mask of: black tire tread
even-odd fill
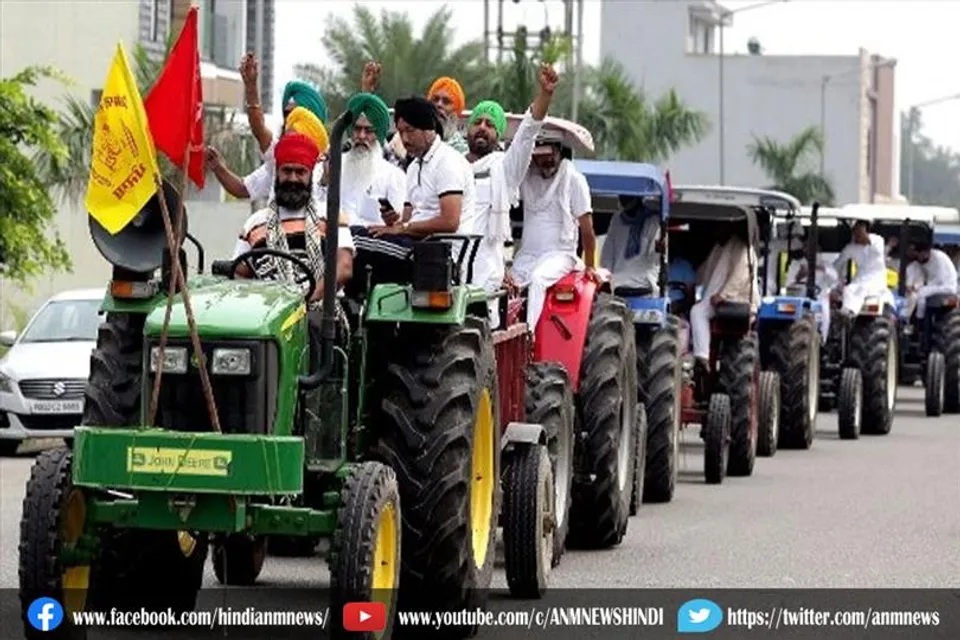
[[[780,419],[782,415],[781,409],[781,384],[779,375],[773,371],[761,371],[759,382],[759,401],[757,447],[756,455],[764,457],[774,457],[778,447]]]
[[[703,419],[704,451],[704,476],[707,484],[721,484],[727,474],[729,455],[732,412],[730,398],[727,394],[713,393],[710,398],[706,414]]]
[[[757,389],[759,358],[758,340],[754,333],[737,340],[731,340],[724,343],[720,356],[721,361],[718,379],[720,390],[728,395],[731,407],[731,437],[727,475],[732,476],[752,476],[756,456],[757,442],[751,430],[751,421],[758,417],[753,415],[758,406]]]
[[[807,316],[792,324],[788,330],[781,333],[772,348],[774,368],[780,375],[780,395],[781,403],[779,447],[786,449],[809,449],[815,437],[816,427],[816,412],[813,421],[809,421],[810,410],[808,399],[810,395],[808,387],[808,372],[810,367],[820,367],[819,351],[820,333],[812,316]],[[818,404],[820,390],[819,385],[813,394],[813,401]]]
[[[840,439],[859,439],[863,422],[861,398],[863,394],[862,373],[857,369],[847,367],[841,370],[840,382],[837,395],[838,426]],[[856,415],[856,408],[859,402],[861,415]]]
[[[865,434],[885,435],[889,433],[892,426],[896,404],[896,394],[892,407],[886,407],[887,389],[887,350],[891,344],[896,348],[897,338],[893,322],[888,316],[878,316],[867,320],[859,318],[851,334],[850,351],[851,366],[861,370],[863,387],[863,412],[861,432]]]
[[[639,401],[645,407],[647,422],[646,462],[644,476],[643,501],[649,503],[666,503],[671,501],[674,495],[678,473],[677,442],[679,435],[679,409],[682,368],[679,334],[679,321],[673,316],[669,318],[673,321],[639,345],[637,363],[639,387]]]
[[[253,585],[261,573],[266,554],[266,538],[262,536],[255,537],[242,533],[238,533],[216,538],[213,542],[211,559],[215,575],[220,584],[242,586]]]
[[[944,391],[944,403],[943,412],[947,414],[960,414],[960,308],[954,308],[944,317],[941,332],[943,339],[943,351],[945,358]]]
[[[542,499],[544,494],[542,483],[552,484],[549,456],[541,446],[526,445],[514,450],[504,464],[503,540],[507,583],[512,597],[524,599],[540,599],[546,593],[548,577],[552,563],[545,560],[542,553],[543,535]]]

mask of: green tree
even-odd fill
[[[433,14],[420,34],[415,34],[412,22],[405,13],[383,10],[378,17],[370,9],[356,4],[351,21],[338,17],[332,17],[321,38],[322,44],[335,63],[332,69],[306,63],[295,65],[294,76],[320,86],[332,114],[341,112],[348,96],[358,90],[358,80],[366,62],[374,60],[384,63],[377,93],[389,104],[413,93],[424,94],[436,78],[443,76],[455,77],[461,85],[470,103],[487,93],[489,67],[483,61],[483,43],[471,42],[459,47],[453,47],[454,28],[451,8],[444,7]]]
[[[819,128],[810,126],[804,129],[786,143],[781,143],[768,137],[760,138],[754,135],[754,141],[747,146],[747,152],[752,161],[762,169],[773,183],[768,189],[781,191],[792,195],[807,206],[816,200],[825,206],[833,206],[836,197],[834,187],[828,178],[820,174],[816,166],[824,147],[823,135]]]
[[[29,67],[13,77],[0,80],[0,276],[24,284],[30,278],[48,270],[66,270],[70,268],[70,261],[62,241],[53,226],[56,208],[37,169],[25,152],[31,148],[42,150],[51,157],[64,157],[67,149],[58,136],[56,112],[30,97],[26,91],[43,78],[65,80],[59,72],[49,67]]]
[[[910,198],[910,183],[912,178],[912,204],[956,207],[960,202],[960,154],[949,148],[937,145],[928,137],[923,134],[923,125],[919,110],[913,109],[901,119],[901,193]],[[911,172],[910,159],[912,153],[913,165]]]
[[[34,158],[47,185],[59,193],[61,201],[81,201],[88,186],[96,106],[69,93],[63,99],[63,106],[58,125],[58,136],[66,149],[66,153],[57,155],[40,148]],[[256,144],[248,133],[241,129],[235,115],[220,106],[206,105],[205,110],[205,132],[208,142],[218,147],[229,166],[242,175],[255,169],[261,161]],[[131,69],[142,97],[146,95],[162,70],[166,57],[153,57],[139,43],[132,51]],[[158,154],[161,172],[176,185],[180,186],[179,170],[172,166],[163,154]],[[167,54],[173,41],[167,43]]]

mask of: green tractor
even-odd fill
[[[210,275],[202,275],[203,250],[197,243],[199,272],[174,299],[169,322],[165,322],[171,263],[158,195],[128,228],[112,237],[91,219],[92,239],[114,268],[87,386],[84,415],[71,446],[43,452],[34,463],[24,501],[19,550],[20,596],[23,616],[37,597],[57,598],[66,612],[63,624],[51,634],[24,624],[26,638],[83,637],[84,629],[70,626],[70,611],[108,608],[188,611],[195,608],[208,555],[220,583],[253,585],[265,562],[267,537],[327,539],[333,626],[340,625],[339,603],[378,600],[387,604],[391,626],[397,608],[439,611],[484,608],[492,578],[498,522],[503,526],[508,582],[515,597],[542,597],[554,550],[554,489],[549,448],[556,438],[572,438],[572,423],[546,428],[525,419],[545,412],[537,398],[545,397],[529,362],[529,332],[488,326],[488,299],[481,288],[459,284],[460,263],[448,238],[417,242],[408,261],[410,279],[373,285],[354,316],[340,312],[334,278],[325,278],[322,312],[309,311],[305,302],[318,285],[308,267],[292,254],[257,248],[233,260],[213,262]],[[292,283],[233,279],[238,266],[258,253],[289,261],[309,279],[310,294]],[[333,124],[327,224],[332,230],[339,224],[340,141],[352,118],[348,112]],[[325,273],[336,272],[337,233],[326,234]],[[155,421],[149,419],[152,391],[158,371],[161,375]],[[165,183],[166,210],[177,211],[179,194]],[[467,637],[477,629],[443,629],[444,637]],[[209,403],[202,388],[205,369],[213,392]],[[189,308],[193,310],[199,341],[191,339]],[[166,324],[169,339],[158,348]],[[498,369],[498,358],[513,353]]]

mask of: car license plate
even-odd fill
[[[79,414],[83,412],[83,400],[63,400],[61,401],[34,401],[31,406],[33,414]]]

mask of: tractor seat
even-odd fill
[[[958,294],[934,294],[927,297],[926,305],[928,309],[952,308],[958,306]]]
[[[650,297],[653,293],[653,287],[643,286],[641,287],[618,287],[614,289],[614,296],[624,298]]]
[[[752,312],[750,304],[746,303],[728,302],[722,302],[715,307],[714,318],[722,321],[745,322],[749,322],[752,316]]]

